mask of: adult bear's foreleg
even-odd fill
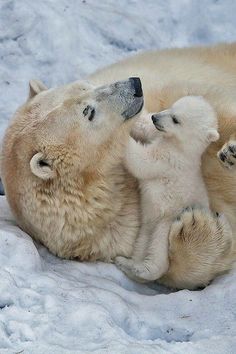
[[[217,156],[219,160],[222,164],[224,167],[235,170],[236,168],[236,136],[234,135],[232,136],[231,136],[229,141],[225,143],[221,149],[221,150],[218,151]]]

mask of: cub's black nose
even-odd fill
[[[140,78],[136,77],[133,77],[129,78],[129,81],[131,81],[131,84],[135,91],[135,92],[134,96],[137,97],[142,97],[143,95],[142,86]]]
[[[151,116],[151,118],[154,124],[157,123],[157,122],[159,118],[158,119],[157,114],[156,116],[155,114]]]

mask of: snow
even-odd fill
[[[62,260],[53,256],[42,246],[34,243],[31,238],[16,226],[4,196],[0,199],[0,353],[54,354],[75,353],[123,354],[176,353],[236,353],[236,271],[218,278],[204,290],[174,292],[156,284],[142,285],[131,281],[112,264],[97,263],[93,264]],[[39,0],[0,0],[0,135],[2,135],[14,110],[26,99],[29,79],[40,78],[50,87],[84,77],[96,69],[141,50],[195,44],[203,44],[236,40],[235,20],[236,2],[232,0],[219,1],[215,0],[168,0],[164,1],[150,0],[105,0]]]
[[[182,353],[185,349],[192,353],[208,353],[233,353],[236,346],[236,328],[235,324],[236,306],[236,274],[230,274],[215,280],[212,284],[202,291],[184,291],[173,292],[156,284],[151,286],[138,284],[128,279],[112,264],[97,263],[93,264],[62,260],[52,255],[42,246],[34,244],[30,237],[16,226],[4,197],[0,197],[0,262],[0,354],[24,351],[24,353],[122,353]],[[11,348],[7,352],[4,348]]]
[[[50,87],[72,81],[85,76],[99,68],[140,50],[177,46],[184,46],[234,40],[236,36],[235,16],[236,10],[236,2],[232,0],[219,1],[215,0],[164,0],[104,0],[41,0],[37,1],[27,0],[0,0],[0,89],[5,93],[0,95],[0,132],[6,128],[7,120],[27,96],[28,86],[28,81],[33,78],[40,78]]]

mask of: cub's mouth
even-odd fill
[[[162,131],[160,132],[165,132],[165,131],[164,127],[158,124],[154,124],[157,130]]]

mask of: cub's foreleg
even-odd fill
[[[160,159],[156,154],[157,147],[154,143],[143,145],[137,142],[132,138],[130,138],[127,147],[125,159],[127,167],[132,174],[137,178],[142,180],[147,179],[152,179],[165,172],[168,167],[168,162],[164,158]]]
[[[167,221],[161,221],[156,227],[154,231],[148,240],[148,244],[146,245],[145,256],[143,260],[139,260],[133,257],[129,259],[122,257],[116,257],[116,263],[120,269],[124,272],[130,277],[142,282],[147,281],[152,281],[156,280],[162,276],[163,274],[167,272],[169,266],[168,253],[168,236],[171,223]],[[147,240],[146,236],[140,234],[139,238],[139,242],[144,239]]]
[[[136,141],[138,141],[144,144],[145,143],[150,143],[157,135],[157,131],[153,123],[151,118],[151,114],[146,113],[148,112],[143,112],[143,113],[138,119],[132,129],[131,133],[131,137]]]

